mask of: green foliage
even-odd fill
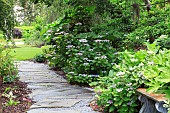
[[[36,4],[40,2],[43,3],[47,4],[49,6],[53,4],[54,0],[31,0],[32,2]]]
[[[126,46],[125,44],[126,44],[124,40],[128,39],[127,38],[127,34],[128,34],[134,30],[133,26],[134,26],[131,20],[126,17],[121,17],[123,18],[118,18],[114,19],[108,23],[106,24],[99,25],[95,25],[92,29],[92,31],[99,35],[103,36],[104,38],[105,39],[110,40],[112,44],[113,47],[120,51],[121,51],[125,50]]]
[[[115,63],[115,57],[113,53],[116,51],[111,47],[109,40],[105,40],[105,36],[100,35],[93,32],[90,32],[90,24],[91,17],[94,11],[94,6],[89,6],[87,7],[78,5],[75,9],[73,9],[70,11],[66,12],[65,16],[64,17],[59,19],[53,23],[49,25],[48,24],[49,29],[47,33],[44,35],[46,35],[46,39],[49,44],[53,45],[49,52],[50,52],[47,57],[50,62],[50,65],[55,67],[62,68],[68,73],[68,79],[70,82],[87,83],[91,82],[94,79],[100,75],[106,75],[102,73],[102,72],[106,73],[111,67],[111,63]],[[90,33],[83,33],[85,32],[89,32]],[[80,56],[77,58],[75,57]]]
[[[106,76],[108,71],[111,69],[111,64],[115,62],[116,61],[115,54],[114,56],[115,51],[111,46],[109,40],[105,40],[102,36],[94,34],[95,33],[83,33],[81,34],[80,34],[75,37],[69,37],[63,42],[66,42],[66,63],[67,65],[63,68],[68,75],[68,79],[72,82],[85,83],[89,83],[93,81],[91,78],[95,78],[99,76]],[[85,79],[89,78],[91,80],[89,82]],[[70,76],[73,76],[73,78],[70,78]]]
[[[143,26],[138,28],[133,32],[128,35],[129,39],[128,41],[132,47],[134,47],[143,46],[144,44],[144,42],[149,41],[147,42],[153,43],[157,37],[159,37],[164,34],[167,35],[169,35],[170,34],[168,26],[169,22],[165,23],[164,21],[162,22],[161,22],[158,24],[151,26]]]
[[[135,113],[137,109],[138,103],[137,105],[137,100],[136,89],[139,87],[149,87],[147,91],[166,94],[166,95],[169,100],[170,96],[170,88],[169,90],[170,80],[169,71],[170,66],[169,59],[170,51],[166,49],[160,50],[160,46],[156,46],[156,42],[152,43],[154,44],[146,44],[148,50],[141,50],[137,52],[129,52],[127,51],[119,53],[118,59],[122,62],[113,65],[113,70],[109,71],[109,76],[105,77],[100,77],[98,82],[91,83],[92,86],[96,86],[95,91],[96,89],[98,101],[98,105],[104,107],[106,112],[131,113]]]
[[[168,109],[168,113],[170,113],[170,100],[166,100],[168,101],[165,101],[164,107]]]
[[[150,86],[149,87],[148,91],[153,92],[159,92],[160,89],[161,93],[165,93],[168,99],[169,97],[170,99],[170,88],[169,90],[170,82],[170,70],[170,57],[169,59],[170,54],[170,50],[165,49],[161,50],[160,50],[158,46],[156,49],[156,45],[155,43],[151,45],[148,45],[149,50],[148,53],[149,54],[147,60],[148,64],[144,69],[144,77],[149,81],[144,83],[148,86]]]
[[[99,105],[105,108],[105,112],[107,112],[111,113],[117,111],[115,112],[122,113],[135,113],[137,110],[137,97],[135,93],[137,88],[141,86],[144,82],[144,76],[143,78],[142,68],[144,67],[145,63],[146,51],[140,51],[135,53],[126,51],[124,52],[119,53],[119,59],[121,62],[113,65],[113,70],[110,71],[108,76],[106,77],[100,77],[98,83],[95,83],[98,100],[98,105]],[[94,83],[93,84],[90,85],[93,85]]]
[[[17,27],[14,27],[21,30],[23,35],[23,39],[24,37],[26,39],[31,37],[31,35],[34,31],[35,27],[33,26],[21,26]]]
[[[170,25],[170,21],[167,15],[170,15],[170,6],[168,3],[166,7],[166,8],[163,9],[158,7],[157,8],[153,8],[151,12],[147,14],[142,12],[140,22],[137,26],[137,27],[133,32],[129,33],[127,37],[128,37],[125,41],[127,44],[129,48],[136,48],[144,45],[144,43],[148,41],[148,42],[153,43],[156,39],[162,35],[167,35],[169,38],[170,33],[170,29],[169,31]]]
[[[3,39],[4,37],[4,36],[0,31],[0,39]]]
[[[46,58],[44,54],[36,54],[38,55],[34,56],[34,61],[40,63],[44,63],[46,60]]]
[[[12,39],[12,30],[14,26],[14,19],[13,4],[13,0],[7,0],[9,1],[4,0],[0,0],[0,7],[1,5],[0,9],[1,13],[0,11],[0,21],[1,19],[0,24],[0,30],[2,30],[4,34],[6,39]]]
[[[4,82],[14,82],[16,80],[17,70],[16,66],[14,65],[14,61],[13,61],[11,56],[9,54],[9,50],[5,50],[3,46],[4,45],[0,45],[0,59],[1,57],[0,62],[0,77],[1,75],[4,79],[3,83]]]
[[[3,96],[7,98],[8,100],[5,104],[5,106],[10,106],[14,105],[15,106],[21,102],[13,100],[17,97],[13,95],[13,90],[15,89],[11,89],[9,86],[8,88],[6,88],[2,95]]]
[[[6,75],[8,76],[4,76],[3,79],[4,83],[10,83],[14,82],[20,78],[16,75],[11,75],[13,76],[9,75]]]
[[[170,38],[166,35],[162,35],[157,39],[155,40],[158,46],[159,45],[161,48],[161,49],[165,48],[170,49]]]
[[[111,45],[108,40],[104,40],[103,37],[94,33],[81,33],[80,35],[74,36],[66,35],[62,34],[58,35],[59,36],[55,38],[56,45],[54,45],[50,48],[48,52],[47,57],[50,62],[51,65],[55,67],[59,67],[63,69],[67,74],[68,72],[68,78],[70,82],[87,83],[91,82],[93,77],[97,77],[100,75],[107,75],[106,72],[111,69],[111,63],[114,63],[116,59],[114,54],[112,54],[116,51],[111,47]],[[89,81],[87,80],[89,77]]]
[[[24,41],[25,44],[30,45],[36,46],[39,47],[43,46],[45,44],[42,38],[41,37],[41,32],[43,28],[39,25],[41,24],[37,24],[34,26],[28,26],[14,27],[20,29],[21,29],[23,35]]]

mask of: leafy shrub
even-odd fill
[[[66,42],[66,64],[68,65],[63,68],[67,74],[69,81],[73,82],[84,83],[88,83],[92,82],[93,78],[95,78],[99,76],[105,76],[109,73],[106,73],[111,69],[112,65],[111,64],[116,62],[116,58],[114,52],[115,54],[115,49],[113,49],[109,41],[110,40],[105,40],[101,35],[97,35],[93,33],[84,33],[80,34],[75,37],[69,37],[63,42]],[[85,79],[89,78],[89,81]]]
[[[43,31],[43,28],[38,24],[34,25],[36,26],[29,26],[15,27],[22,30],[24,41],[25,44],[29,45],[33,45],[39,47],[43,46],[45,43],[42,37],[41,38],[42,34],[41,36],[41,31]]]
[[[157,39],[155,41],[159,47],[160,46],[161,48],[165,48],[170,49],[170,38],[166,35],[162,35]]]
[[[117,50],[121,51],[125,50],[126,46],[124,42],[124,41],[127,37],[127,33],[128,34],[134,30],[133,26],[134,26],[132,21],[130,21],[130,18],[129,20],[127,16],[126,18],[128,19],[124,19],[125,17],[121,17],[123,18],[117,18],[112,20],[111,19],[109,23],[100,25],[96,25],[96,26],[92,28],[92,31],[99,35],[103,36],[106,39],[111,41],[112,47],[116,48]]]
[[[169,60],[170,51],[165,49],[161,50],[159,46],[158,47],[155,41],[153,44],[146,44],[148,50],[141,50],[137,52],[129,52],[127,51],[119,53],[119,60],[123,62],[113,65],[113,70],[109,71],[109,76],[99,78],[99,82],[94,82],[90,84],[92,85],[96,85],[95,89],[97,93],[98,103],[98,105],[104,107],[106,112],[130,113],[134,113],[137,111],[137,107],[140,106],[137,104],[137,100],[136,89],[139,87],[149,87],[148,91],[166,94],[166,95],[169,100],[170,96],[170,88],[169,90],[170,80],[169,71],[170,65]]]
[[[165,23],[164,21],[162,22],[161,22],[158,24],[151,26],[143,26],[138,28],[133,32],[128,35],[128,39],[127,40],[129,41],[127,41],[131,47],[139,47],[144,45],[144,43],[148,41],[148,42],[153,43],[157,37],[160,37],[162,35],[168,35],[169,37],[170,33],[169,30],[168,25],[170,22],[169,23]]]
[[[113,49],[109,41],[104,39],[102,35],[98,35],[92,32],[90,33],[82,33],[78,35],[75,36],[61,32],[56,35],[58,37],[54,37],[53,40],[56,44],[54,45],[46,52],[48,60],[50,63],[50,65],[56,67],[61,68],[67,73],[68,80],[71,82],[85,83],[89,83],[96,79],[99,75],[102,76],[107,75],[107,73],[111,68],[111,63],[113,63],[117,60],[114,54],[115,53],[115,49]]]
[[[148,65],[145,66],[143,70],[144,76],[145,77],[147,81],[144,84],[148,87],[147,91],[152,92],[161,93],[166,94],[167,99],[165,106],[169,111],[168,113],[170,112],[170,86],[170,57],[169,59],[170,54],[170,50],[164,49],[161,50],[160,47],[162,46],[156,46],[157,44],[157,42],[153,43],[155,44],[149,45],[148,46],[149,50],[148,53],[148,57],[147,59]]]
[[[46,58],[44,54],[39,54],[35,56],[34,59],[35,62],[44,63],[46,60]]]
[[[155,40],[156,39],[162,35],[167,35],[169,38],[170,34],[170,29],[169,31],[170,25],[170,20],[167,15],[170,15],[170,6],[168,3],[166,7],[167,8],[157,8],[159,7],[153,8],[153,10],[149,12],[151,13],[146,14],[145,12],[141,14],[141,17],[140,22],[136,27],[136,28],[133,32],[129,33],[126,40],[125,41],[126,45],[128,45],[128,48],[135,48],[135,49],[139,47],[144,46],[144,43],[148,41],[148,42],[153,43]]]
[[[146,51],[139,51],[135,53],[133,52],[124,51],[126,52],[120,52],[119,55],[119,59],[121,62],[113,65],[113,70],[110,71],[108,76],[99,78],[99,82],[93,83],[90,85],[95,85],[97,86],[95,89],[97,93],[98,102],[98,106],[99,105],[105,108],[105,112],[109,112],[110,113],[114,112],[123,113],[135,113],[137,110],[137,97],[135,93],[137,88],[141,86],[145,80],[143,76],[142,69],[144,67],[145,63]]]
[[[17,79],[16,74],[17,76],[17,69],[15,65],[14,66],[14,61],[13,61],[11,56],[9,55],[9,51],[4,49],[4,48],[1,44],[0,47],[0,59],[1,57],[0,62],[0,77],[1,75],[3,79],[4,77],[4,82],[12,82],[16,80]]]
[[[87,7],[78,5],[76,8],[66,12],[65,16],[61,18],[49,25],[48,24],[49,29],[47,33],[46,34],[45,33],[47,42],[53,46],[49,49],[47,56],[48,60],[49,61],[51,66],[61,68],[67,73],[68,80],[71,82],[85,83],[89,83],[95,79],[100,75],[106,75],[102,73],[106,73],[111,67],[111,63],[115,62],[115,58],[114,54],[115,50],[112,47],[109,41],[104,39],[104,36],[93,33],[95,32],[90,32],[90,26],[91,15],[93,14],[94,8],[93,6],[89,6]],[[89,33],[84,33],[87,32]]]
[[[31,34],[31,33],[35,28],[32,26],[22,26],[20,27],[16,27],[14,28],[20,29],[21,29],[21,30],[23,34],[23,38],[29,38]]]
[[[4,83],[11,83],[17,80],[18,79],[20,78],[16,75],[6,75],[8,76],[4,76],[3,79]]]

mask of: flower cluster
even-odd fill
[[[93,40],[98,43],[105,42],[109,42],[109,40]]]
[[[74,80],[71,81],[86,82],[87,82],[87,79],[80,79],[81,76],[82,77],[93,77],[106,76],[111,68],[112,68],[112,66],[111,64],[115,62],[115,57],[114,55],[115,51],[112,47],[109,40],[101,39],[103,37],[97,35],[98,39],[92,37],[95,37],[94,34],[83,35],[81,34],[80,36],[74,37],[67,40],[66,46],[68,58],[68,64],[69,64],[67,68],[64,68],[65,72],[69,71],[70,72],[75,72],[75,74],[70,74],[69,77]],[[77,78],[76,77],[76,76],[80,76]],[[80,80],[77,80],[75,79],[79,79]],[[80,74],[83,73],[85,74]],[[75,77],[70,77],[73,76]],[[93,36],[90,36],[91,35]]]
[[[85,39],[80,39],[79,42],[83,42],[84,43],[89,42]]]

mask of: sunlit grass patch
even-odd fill
[[[14,58],[14,60],[28,60],[33,59],[35,55],[40,54],[42,53],[42,49],[40,48],[29,46],[22,45],[18,46],[18,47],[11,50],[10,55],[12,55]]]

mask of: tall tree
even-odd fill
[[[0,21],[1,19],[0,24],[0,30],[2,30],[7,40],[12,39],[13,36],[11,35],[14,33],[12,33],[14,25],[14,17],[13,4],[13,0],[0,0],[0,12],[1,10],[0,15]]]

